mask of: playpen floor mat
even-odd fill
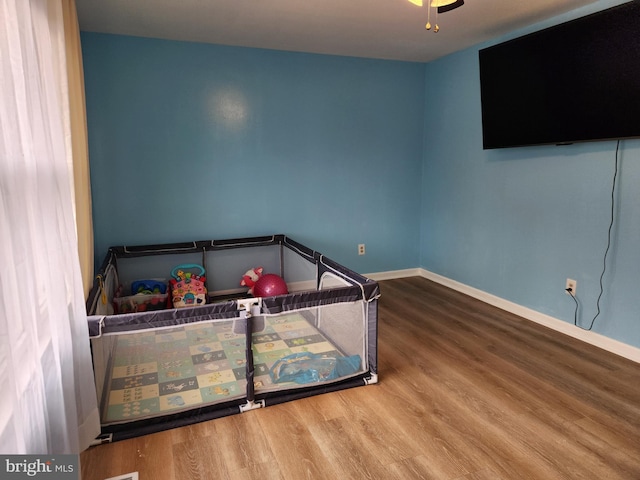
[[[234,320],[192,324],[166,329],[158,329],[116,335],[112,348],[110,368],[106,377],[102,406],[102,424],[107,425],[145,419],[246,397],[246,335],[234,333]],[[296,384],[292,382],[274,384],[269,371],[276,361],[293,354],[307,352],[342,358],[342,353],[300,313],[264,317],[264,330],[253,333],[254,381],[256,393],[284,389]]]

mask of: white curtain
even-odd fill
[[[0,453],[11,454],[80,453],[99,432],[99,420],[90,353],[73,209],[72,174],[69,165],[68,95],[67,91],[62,10],[60,0],[0,0],[0,386]]]

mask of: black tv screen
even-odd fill
[[[609,9],[487,48],[480,50],[479,55],[483,134],[483,147],[487,149],[544,144],[555,144],[640,137],[640,1],[633,1]]]

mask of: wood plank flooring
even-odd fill
[[[434,479],[438,480],[587,479],[640,480],[640,365],[548,329],[421,278],[417,277],[381,282],[382,295],[379,305],[379,383],[304,399],[160,433],[91,448],[81,455],[82,480],[98,480],[138,470],[141,480],[268,479]]]

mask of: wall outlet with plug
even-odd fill
[[[576,294],[576,289],[577,283],[574,279],[567,278],[566,281],[565,292],[566,294],[575,296]]]

